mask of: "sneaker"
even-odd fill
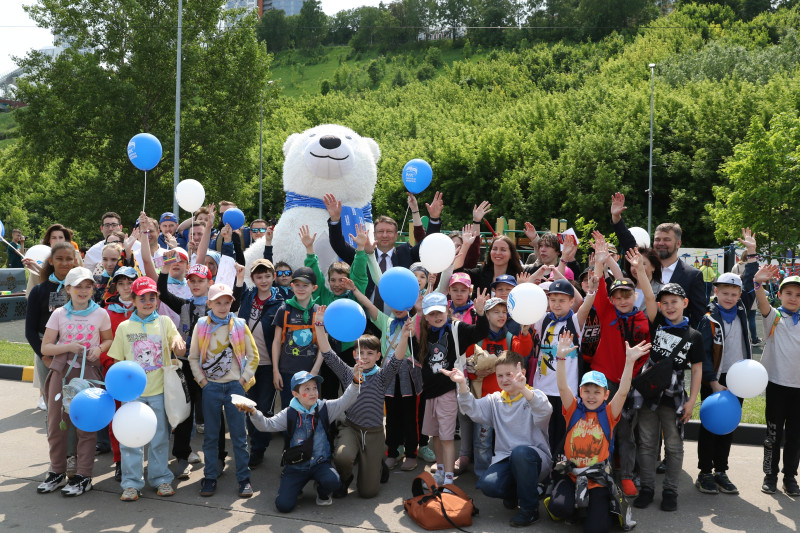
[[[321,506],[327,506],[332,505],[333,501],[332,497],[330,495],[326,498],[324,499],[317,495],[316,500],[316,505]]]
[[[538,509],[528,510],[520,509],[511,519],[509,523],[512,527],[525,527],[530,525],[536,522],[539,518],[539,514]]]
[[[412,471],[416,469],[417,465],[417,459],[413,458],[405,457],[400,468],[403,471]]]
[[[59,488],[64,487],[67,483],[67,476],[63,473],[58,474],[54,472],[49,471],[45,481],[40,484],[37,488],[37,492],[41,494],[52,492]]]
[[[92,489],[92,478],[76,474],[61,491],[62,496],[71,497],[82,495]]]
[[[96,448],[95,455],[103,455],[111,452],[111,447],[103,444],[96,444]]]
[[[623,492],[625,496],[630,497],[636,496],[639,493],[634,482],[632,479],[622,479],[621,483],[621,487]]]
[[[666,472],[666,460],[661,460],[658,465],[656,469],[656,473],[659,474],[665,474]]]
[[[700,492],[708,494],[718,494],[719,492],[715,478],[711,473],[703,473],[701,472],[698,476],[695,485]]]
[[[39,410],[46,411],[47,411],[47,404],[44,399],[43,396],[40,396],[37,406]]]
[[[396,457],[387,457],[384,461],[385,465],[391,470],[395,468],[398,462],[398,458]]]
[[[211,496],[215,493],[217,485],[217,479],[202,478],[201,485],[200,496],[207,497]]]
[[[175,476],[177,479],[184,480],[189,479],[192,468],[187,459],[179,459],[176,464],[175,472]]]
[[[777,475],[766,475],[762,484],[761,491],[767,494],[774,494],[777,490]]]
[[[800,487],[796,481],[795,477],[784,476],[783,483],[783,489],[784,493],[788,496],[795,497],[800,496]]]
[[[434,480],[439,487],[443,486],[444,484],[445,479],[445,475],[444,471],[437,471],[434,475]]]
[[[121,482],[122,478],[122,470],[121,461],[116,463],[115,464],[115,470],[114,477],[115,481],[120,482]]]
[[[139,499],[140,492],[134,488],[130,487],[124,489],[120,498],[121,501],[135,501]]]
[[[197,433],[202,434],[204,434],[204,424],[198,424],[197,423],[196,428]]]
[[[654,490],[649,487],[642,487],[639,492],[638,497],[633,501],[633,506],[637,508],[647,508],[652,502],[654,498]]]
[[[428,463],[435,463],[436,459],[435,452],[428,446],[423,446],[418,449],[417,457]]]
[[[660,507],[662,511],[672,512],[677,511],[678,507],[678,501],[677,503],[678,495],[676,491],[670,490],[663,490],[662,493],[662,498],[661,502]]]
[[[560,521],[561,519],[556,516],[551,512],[549,508],[551,500],[551,497],[546,497],[543,501],[544,506],[550,517],[553,521]]]
[[[253,494],[253,490],[249,478],[239,482],[239,490],[238,495],[242,498],[250,498]]]
[[[77,473],[77,460],[76,456],[68,456],[66,464],[66,474],[68,478],[74,477]]]
[[[763,340],[759,338],[756,338],[752,340],[751,345],[754,346],[760,346],[763,344]]]
[[[249,468],[253,469],[254,468],[263,463],[264,456],[264,452],[251,452],[248,464]]]
[[[728,494],[739,494],[738,488],[731,482],[725,472],[717,472],[714,476],[714,480],[716,483],[720,492]]]
[[[157,488],[157,495],[163,497],[168,497],[174,495],[175,491],[171,484],[167,483],[161,483]]]
[[[187,459],[187,461],[191,464],[196,464],[201,462],[201,458],[200,457],[196,452],[192,451],[189,455]]]
[[[459,456],[455,462],[454,475],[460,475],[466,471],[470,465],[470,461],[469,457],[465,456]]]
[[[333,492],[331,497],[338,499],[345,498],[348,494],[349,486],[354,478],[351,474],[346,480],[342,481],[340,487]]]
[[[404,455],[405,450],[404,445],[400,445],[397,449],[398,453],[398,456],[400,456]]]
[[[225,459],[218,459],[217,462],[217,474],[219,478],[223,475],[225,468]]]

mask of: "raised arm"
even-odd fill
[[[143,265],[140,266],[144,269],[145,276],[154,280],[158,280],[158,274],[154,265],[149,240],[149,232],[155,230],[151,229],[148,231],[140,231],[140,237],[141,253]],[[149,219],[143,210],[139,218],[139,227],[149,227]]]
[[[370,320],[375,321],[378,317],[379,310],[363,293],[363,292],[358,289],[352,279],[344,279],[343,283],[346,289],[351,291],[351,292],[357,301],[364,309],[369,316]]]
[[[351,264],[354,258],[355,253],[354,248],[347,243],[344,237],[340,221],[341,217],[342,203],[332,194],[328,193],[323,196],[323,202],[329,214],[330,219],[328,224],[329,228],[329,243],[336,254],[346,263]]]
[[[587,276],[588,291],[577,313],[577,317],[579,325],[582,329],[584,327],[586,320],[593,306],[599,284],[599,279],[596,275],[592,274]]]
[[[557,377],[557,384],[562,402],[563,410],[569,410],[575,398],[573,393],[568,384],[567,378],[566,359],[578,357],[578,347],[574,345],[573,336],[565,327],[558,338],[558,346],[556,355],[557,363],[556,373]]]
[[[205,259],[208,249],[211,235],[214,226],[215,212],[215,206],[212,202],[208,207],[209,211],[209,215],[204,232],[198,247],[195,264],[204,264]]]
[[[639,282],[636,287],[643,291],[647,317],[651,323],[656,319],[658,309],[652,288],[647,276],[644,264],[645,259],[642,257],[637,248],[626,251],[626,259],[631,266],[631,269],[636,271]]]
[[[779,267],[776,265],[763,265],[758,271],[754,277],[756,297],[759,310],[762,316],[766,316],[770,313],[771,309],[767,296],[762,284],[767,283],[773,278],[777,277],[779,273]]]
[[[626,342],[626,361],[618,389],[609,403],[613,418],[617,418],[621,413],[630,388],[633,370],[636,361],[650,352],[651,344],[643,341],[632,347]]]

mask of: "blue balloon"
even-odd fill
[[[5,230],[4,225],[0,220],[0,237],[4,237],[5,235]]]
[[[131,138],[127,146],[127,153],[130,160],[133,165],[140,170],[148,171],[155,167],[159,162],[162,156],[163,150],[160,142],[154,135],[147,133],[140,133]]]
[[[742,409],[738,398],[728,390],[725,390],[712,394],[702,401],[700,409],[700,417],[702,425],[710,432],[719,435],[725,435],[731,433],[740,424],[742,413]]]
[[[410,310],[415,304],[419,295],[419,284],[415,275],[408,269],[401,267],[393,267],[385,272],[382,276],[379,282],[379,286],[380,296],[387,305],[393,309],[403,311]]]
[[[231,208],[226,210],[223,214],[222,218],[224,223],[230,225],[233,230],[237,230],[243,226],[245,222],[245,215],[240,209],[236,208]]]
[[[105,382],[106,388],[113,398],[119,401],[124,402],[132,401],[139,397],[144,392],[147,382],[147,377],[143,368],[138,364],[132,361],[121,361],[111,366],[106,375]]]
[[[325,328],[332,337],[342,342],[354,342],[364,333],[366,326],[366,316],[364,311],[359,304],[346,298],[342,298],[331,303],[327,308],[324,315]]]
[[[96,387],[92,387],[79,392],[72,400],[69,405],[69,415],[72,422],[75,427],[86,432],[95,432],[100,430],[107,426],[112,420],[116,410],[114,399],[107,391]]]
[[[423,192],[430,184],[432,180],[432,169],[429,163],[421,159],[411,159],[404,167],[402,173],[403,182],[407,190],[413,194],[417,194]]]

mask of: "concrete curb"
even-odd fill
[[[29,366],[0,364],[0,379],[6,379],[23,381],[28,382],[33,382],[33,374],[34,366]]]

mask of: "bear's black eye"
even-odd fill
[[[352,140],[352,137],[350,136],[346,136],[346,139],[351,140]]]
[[[317,135],[315,134],[310,134],[309,137],[314,137]]]

